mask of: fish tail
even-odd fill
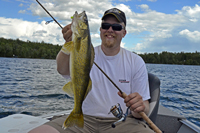
[[[62,127],[64,130],[69,127],[76,126],[82,128],[83,128],[84,124],[84,122],[83,113],[77,114],[78,113],[74,113],[74,111],[72,111],[63,124],[63,127]]]

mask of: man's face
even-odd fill
[[[116,31],[111,28],[113,27],[111,27],[108,29],[102,29],[102,26],[100,29],[100,34],[102,42],[102,45],[108,48],[119,47],[122,39],[126,34],[126,30],[122,29],[121,31]],[[109,16],[106,16],[104,20],[101,22],[104,23],[115,24],[119,24],[123,26],[123,27],[125,26],[121,24],[123,23],[119,23],[117,19],[113,16],[111,15],[107,15]]]

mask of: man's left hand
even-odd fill
[[[135,92],[136,93],[132,93],[128,95],[128,96],[124,98],[124,102],[128,108],[129,106],[131,111],[131,112],[133,116],[137,118],[141,118],[141,116],[137,113],[141,112],[145,112],[147,114],[149,110],[149,104],[148,100],[144,101],[143,101],[142,97],[139,93]],[[121,98],[122,96],[120,92],[119,91],[118,94]]]

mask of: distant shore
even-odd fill
[[[0,57],[28,58],[47,59],[56,59],[57,54],[60,50],[62,46],[58,45],[59,44],[55,45],[49,43],[41,42],[32,42],[28,40],[27,41],[23,41],[18,39],[14,40],[15,39],[6,39],[1,37],[0,40]],[[194,51],[196,52],[190,53],[186,52],[175,53],[164,51],[160,53],[154,52],[156,53],[151,53],[137,54],[142,57],[145,62],[145,63],[164,64],[169,64],[188,65],[200,65],[200,52]]]

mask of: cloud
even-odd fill
[[[24,0],[15,0],[23,3],[30,3],[30,1]]]
[[[158,0],[146,0],[152,2],[156,2]]]
[[[184,36],[188,39],[193,42],[200,42],[200,31],[194,31],[192,32],[187,29],[184,29],[186,30],[182,30],[182,31],[178,33],[183,36]]]
[[[197,4],[196,3],[194,7],[186,6],[183,7],[182,10],[175,10],[179,13],[178,14],[186,16],[190,18],[200,18],[200,6]]]
[[[23,7],[23,4],[22,3],[18,6]]]
[[[62,34],[60,29],[55,23],[51,23],[47,26],[46,24],[45,26],[45,21],[40,22],[42,23],[25,21],[21,19],[17,19],[0,17],[0,36],[6,38],[17,38],[27,41],[27,40],[36,42],[37,41],[41,42],[42,41],[55,44],[63,44],[64,42],[64,40],[62,38]]]
[[[112,2],[110,2],[106,0],[92,1],[94,0],[76,0],[72,2],[73,1],[59,0],[50,0],[47,2],[43,1],[42,4],[51,14],[54,17],[58,20],[59,20],[61,24],[65,25],[71,23],[71,17],[75,12],[76,11],[79,13],[85,10],[89,19],[90,29],[91,32],[95,32],[95,33],[100,30],[99,29],[101,17],[105,10],[106,10],[113,7],[111,3]],[[39,16],[40,18],[49,17],[50,17],[40,6],[40,5],[36,3],[32,3],[29,8],[29,9],[32,13],[35,16]],[[121,6],[119,7],[123,8],[125,7]]]
[[[138,5],[138,8],[139,6],[142,10],[143,11],[147,12],[152,11],[148,8],[150,7],[146,4],[141,4],[143,5]]]
[[[38,30],[33,32],[33,36],[46,36],[47,31],[43,30]]]
[[[123,48],[125,48],[125,43],[123,42],[121,42],[120,46]]]
[[[25,14],[26,12],[26,10],[21,10],[17,13],[20,13]]]
[[[121,2],[127,2],[132,0],[118,0]]]
[[[129,22],[132,22],[131,23],[127,25],[130,26],[126,28],[129,29],[129,33],[136,33],[139,35],[144,34],[142,33],[147,32],[149,33],[144,35],[146,36],[141,36],[143,37],[142,41],[137,43],[132,49],[138,53],[153,52],[171,51],[175,52],[180,51],[196,51],[196,49],[200,48],[198,44],[199,42],[200,44],[200,29],[196,29],[198,28],[200,24],[199,19],[200,19],[199,14],[200,8],[197,4],[193,7],[189,7],[189,6],[184,7],[180,10],[176,10],[178,14],[167,14],[155,11],[150,10],[148,6],[149,5],[139,5],[142,9],[148,11],[144,13],[136,13],[129,17]]]

